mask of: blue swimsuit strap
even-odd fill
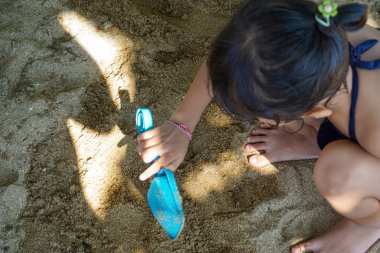
[[[353,76],[352,93],[351,104],[349,118],[349,134],[351,138],[352,139],[357,142],[356,132],[355,127],[355,114],[357,101],[358,95],[358,78],[356,68],[352,67],[353,72]]]
[[[351,138],[355,141],[357,141],[356,133],[355,128],[355,115],[356,107],[358,96],[359,84],[359,80],[357,72],[356,67],[359,68],[371,70],[373,69],[380,68],[380,59],[375,60],[371,61],[363,61],[359,58],[363,53],[367,51],[378,43],[378,40],[368,40],[361,43],[355,47],[350,46],[350,64],[352,67],[353,73],[352,94],[352,98],[350,111],[349,126],[349,134]]]

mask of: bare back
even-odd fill
[[[369,70],[357,68],[359,84],[359,90],[355,116],[356,134],[359,143],[364,149],[375,157],[380,158],[380,85],[380,69]],[[367,61],[380,59],[380,31],[370,26],[366,26],[362,29],[352,33],[347,33],[348,39],[352,46],[356,46],[362,42],[367,40],[374,39],[379,40],[379,43],[366,52],[362,54],[361,59]],[[350,97],[348,95],[346,98],[342,97],[342,103],[346,103],[345,109],[339,113],[340,115],[335,114],[331,119],[335,126],[344,134],[348,137],[349,111],[350,109],[348,105],[351,103]],[[348,85],[348,90],[351,91],[352,85],[350,82]]]

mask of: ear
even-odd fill
[[[331,116],[332,112],[332,110],[326,107],[321,105],[317,105],[303,115],[306,116],[316,118],[325,118]]]

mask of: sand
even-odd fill
[[[0,253],[32,252],[117,252],[287,252],[292,244],[317,235],[325,231],[340,219],[317,192],[312,180],[312,169],[316,160],[276,163],[260,170],[249,167],[241,150],[243,143],[254,126],[234,120],[221,112],[214,103],[208,107],[196,129],[185,161],[175,173],[187,219],[182,235],[175,241],[170,240],[151,214],[146,201],[146,193],[150,182],[140,182],[137,175],[147,167],[136,152],[136,132],[134,124],[134,113],[139,106],[152,109],[157,126],[170,116],[184,95],[200,65],[205,59],[212,39],[237,8],[239,0],[198,0],[190,1],[162,0],[100,1],[78,0],[1,0],[0,6]],[[371,3],[373,16],[377,21],[378,1],[361,1]],[[375,245],[370,252],[380,252],[380,245]]]

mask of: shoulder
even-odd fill
[[[379,39],[380,41],[380,31],[375,27],[369,25],[365,25],[364,27],[356,31],[352,32],[346,32],[346,36],[348,40],[351,45],[355,46],[366,40],[371,39]]]

